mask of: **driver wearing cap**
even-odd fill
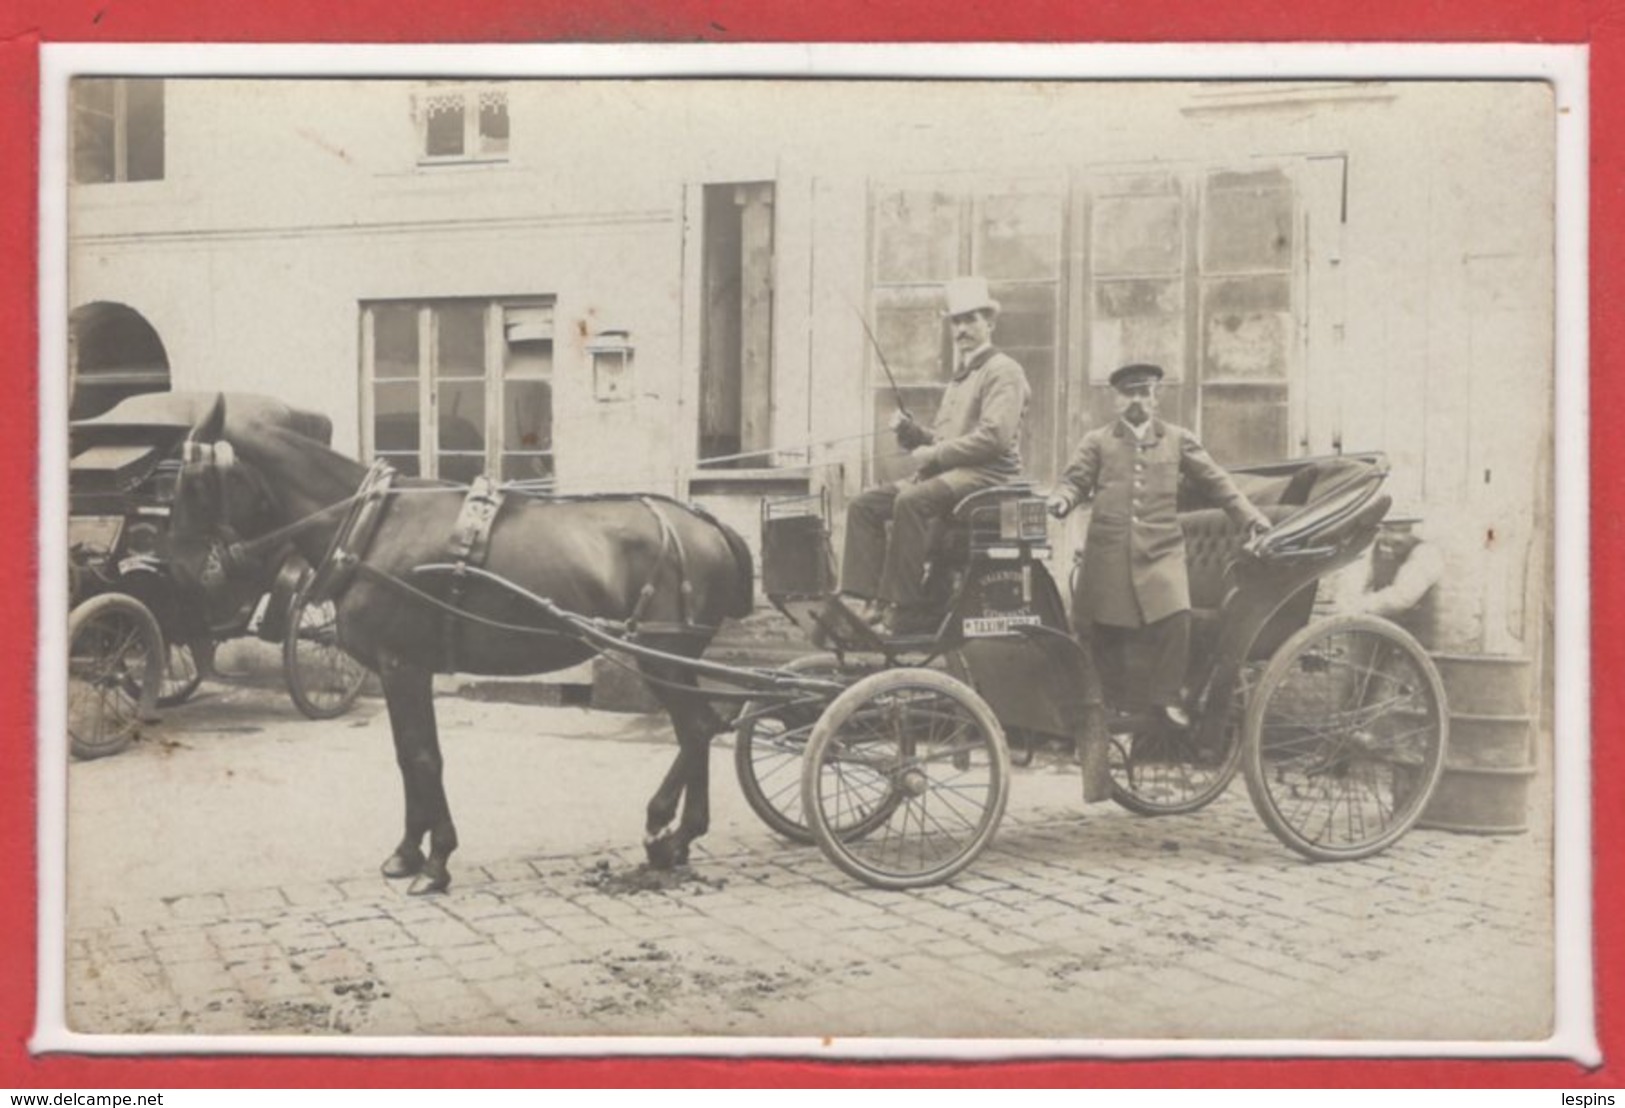
[[[1177,494],[1182,476],[1213,505],[1224,509],[1235,524],[1256,533],[1269,529],[1269,521],[1236,486],[1230,475],[1213,460],[1191,431],[1156,418],[1163,371],[1161,366],[1138,363],[1122,366],[1109,376],[1118,419],[1086,434],[1049,500],[1049,511],[1059,519],[1085,500],[1093,499],[1075,621],[1080,633],[1090,624],[1095,656],[1107,697],[1122,711],[1156,710],[1175,728],[1189,726],[1182,696],[1190,643],[1190,601],[1183,533],[1177,517]]]

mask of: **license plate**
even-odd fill
[[[1037,614],[1023,614],[1006,616],[965,618],[962,623],[963,634],[967,637],[986,637],[1010,634],[1018,627],[1039,625],[1042,621]]]

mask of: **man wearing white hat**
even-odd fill
[[[1188,726],[1182,695],[1189,655],[1191,607],[1183,532],[1177,516],[1177,493],[1182,476],[1235,523],[1256,533],[1270,528],[1269,521],[1238,488],[1228,473],[1213,460],[1191,431],[1156,419],[1162,367],[1138,363],[1120,367],[1109,376],[1118,418],[1086,434],[1050,499],[1049,510],[1059,519],[1084,499],[1094,500],[1085,546],[1080,592],[1074,617],[1080,632],[1091,627],[1095,658],[1106,695],[1122,711],[1157,709],[1175,728]]]
[[[961,498],[978,490],[1018,479],[1022,471],[1020,441],[1031,392],[1022,366],[991,344],[999,307],[983,278],[967,277],[950,280],[944,288],[946,317],[956,354],[955,368],[931,427],[924,428],[900,411],[891,422],[899,444],[909,451],[918,469],[912,478],[864,491],[848,505],[841,593],[881,608],[884,633],[897,636],[930,633],[940,615],[924,607],[923,580],[931,523],[948,514]]]

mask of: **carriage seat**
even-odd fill
[[[1179,513],[1178,518],[1184,535],[1192,616],[1192,657],[1203,657],[1216,636],[1221,607],[1228,587],[1228,570],[1247,539],[1246,529],[1234,523],[1222,509],[1203,509]],[[1300,510],[1296,505],[1274,504],[1259,508],[1273,525]],[[1314,589],[1308,589],[1306,598],[1295,598],[1288,606],[1293,612],[1286,618],[1296,621],[1296,607],[1302,603],[1305,617],[1313,601]]]
[[[1003,502],[1036,497],[1040,495],[1030,482],[1015,482],[981,489],[966,495],[957,502],[949,515],[934,522],[928,544],[928,563],[935,564],[939,562],[954,563],[962,562],[967,551],[966,536],[974,525],[973,513],[980,509],[995,509]]]

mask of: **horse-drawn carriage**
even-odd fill
[[[71,753],[80,758],[103,757],[123,750],[156,709],[180,705],[194,693],[211,667],[217,642],[250,633],[282,646],[286,684],[296,707],[310,718],[333,718],[352,705],[366,676],[363,668],[337,648],[332,606],[305,603],[299,591],[311,567],[295,553],[243,567],[234,577],[225,609],[210,611],[201,594],[182,585],[170,571],[169,516],[184,437],[218,394],[158,393],[130,397],[105,414],[73,423],[70,430],[68,725]],[[232,396],[234,419],[282,425],[325,445],[332,429],[328,419],[259,396]]]
[[[1044,499],[1024,485],[990,489],[965,498],[935,539],[927,587],[942,617],[934,634],[889,641],[827,599],[833,583],[829,557],[808,557],[824,533],[820,498],[764,506],[764,585],[772,601],[834,650],[798,660],[793,669],[835,679],[844,686],[838,697],[766,698],[745,708],[736,733],[735,765],[746,798],[765,823],[790,839],[816,841],[843,871],[876,886],[900,888],[945,881],[975,858],[992,836],[1006,804],[1012,750],[1048,740],[1077,751],[1084,767],[1086,800],[1110,798],[1142,816],[1191,813],[1214,801],[1242,770],[1259,816],[1287,846],[1314,860],[1353,859],[1375,854],[1401,837],[1422,813],[1443,768],[1447,723],[1442,683],[1427,653],[1402,628],[1382,619],[1340,616],[1312,620],[1319,580],[1362,554],[1390,504],[1380,490],[1387,464],[1380,456],[1310,459],[1237,471],[1236,478],[1275,526],[1253,543],[1218,509],[1181,505],[1193,604],[1193,645],[1188,680],[1192,726],[1180,730],[1149,714],[1115,713],[1102,695],[1086,645],[1070,633],[1060,594],[1042,558],[1049,551]],[[1090,776],[1110,784],[1091,791]]]
[[[1240,770],[1261,817],[1288,846],[1313,859],[1363,858],[1396,842],[1422,814],[1443,767],[1447,727],[1442,684],[1426,653],[1398,626],[1362,616],[1311,620],[1317,581],[1362,553],[1389,507],[1380,457],[1296,462],[1239,476],[1276,524],[1263,538],[1247,542],[1216,510],[1184,513],[1197,627],[1190,684],[1195,725],[1174,733],[1103,705],[1086,648],[1070,633],[1060,594],[1044,560],[1048,531],[1042,500],[1025,487],[990,490],[963,501],[935,549],[929,588],[942,613],[934,635],[890,641],[828,599],[831,578],[821,500],[765,508],[764,591],[831,648],[780,670],[724,665],[700,657],[722,621],[751,611],[753,566],[740,537],[704,512],[653,496],[532,497],[407,480],[304,445],[282,428],[233,428],[220,405],[195,429],[175,501],[176,565],[185,579],[205,583],[211,566],[274,542],[292,541],[316,564],[318,584],[336,599],[344,645],[381,675],[405,791],[406,833],[382,866],[386,876],[413,878],[412,893],[445,891],[457,838],[446,797],[430,680],[434,672],[538,673],[575,664],[598,651],[637,665],[673,719],[680,751],[647,808],[645,849],[654,865],[679,864],[709,824],[707,751],[712,734],[734,726],[739,777],[753,808],[779,833],[816,842],[841,870],[876,887],[906,888],[946,881],[969,865],[993,837],[1009,796],[1012,735],[1077,744],[1095,792],[1149,815],[1192,811],[1213,800]]]

